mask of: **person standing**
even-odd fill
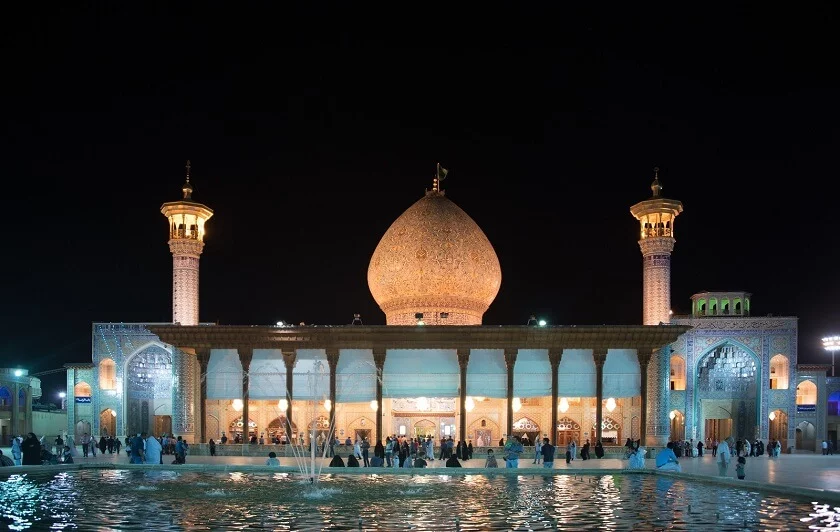
[[[698,440],[697,445],[698,457],[703,457],[703,451],[704,445],[702,441],[703,440]]]
[[[719,471],[719,476],[727,476],[728,465],[731,459],[731,454],[729,446],[730,438],[720,442],[717,447],[717,460]]]
[[[216,454],[216,445],[215,440],[211,438],[209,441],[209,448],[210,456],[215,456]]]
[[[162,446],[159,440],[152,435],[150,435],[145,441],[145,462],[148,464],[162,464]]]
[[[22,465],[41,465],[41,460],[40,456],[41,450],[41,445],[39,440],[33,432],[28,433],[26,438],[21,445],[22,459]]]
[[[15,465],[20,466],[22,463],[21,436],[15,436],[12,441],[12,446],[11,451],[14,459]]]
[[[90,437],[88,433],[84,433],[81,442],[83,450],[83,457],[87,458],[88,457],[90,441]]]
[[[369,452],[370,444],[365,437],[360,445],[361,449],[364,467],[370,467],[369,456]]]
[[[520,455],[524,452],[524,447],[518,439],[509,435],[506,443],[504,447],[504,456],[506,463],[506,468],[518,468]]]
[[[543,464],[544,468],[553,468],[553,464],[555,452],[555,447],[549,443],[549,438],[545,437],[540,447],[541,456],[543,460]]]
[[[532,463],[534,464],[538,464],[540,463],[542,459],[541,448],[541,442],[539,439],[535,439],[534,447],[535,449],[534,459]]]

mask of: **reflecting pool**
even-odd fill
[[[236,472],[228,473],[157,470],[85,469],[46,474],[13,475],[0,483],[1,524],[13,530],[181,530],[185,529],[348,530],[564,530],[752,530],[836,529],[840,524],[839,509],[817,502],[802,501],[754,491],[644,474],[586,476],[554,475],[327,475],[314,487],[296,475],[285,473]]]

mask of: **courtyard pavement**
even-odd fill
[[[658,474],[722,483],[728,485],[767,490],[775,493],[806,497],[820,495],[822,499],[840,502],[840,455],[827,456],[808,454],[791,454],[772,459],[765,457],[748,458],[746,469],[746,482],[735,479],[734,460],[730,465],[727,479],[719,477],[715,458],[708,454],[701,458],[680,458],[681,474],[663,473]],[[596,459],[584,461],[578,458],[567,465],[564,460],[555,460],[553,474],[613,474],[625,469],[628,461],[612,458]],[[187,469],[228,469],[240,467],[265,469],[265,457],[239,456],[201,456],[187,455]],[[128,466],[128,458],[124,452],[119,455],[106,454],[88,458],[76,457],[76,464],[84,464],[108,466]],[[482,457],[462,462],[462,472],[478,471],[511,474],[503,467],[495,470],[486,470]],[[543,474],[549,472],[541,465],[532,464],[532,458],[524,458],[519,461],[519,473]],[[384,468],[362,468],[342,468],[341,473],[365,474],[392,473]],[[433,460],[424,473],[456,473],[451,469],[446,469],[443,461]],[[296,459],[280,457],[281,469],[297,468]],[[337,473],[336,469],[327,467],[328,460],[324,460],[322,473]],[[0,468],[0,474],[11,474],[15,469],[20,470],[25,468]],[[646,462],[646,470],[653,472],[655,468],[654,459]],[[164,467],[169,466],[174,457],[167,455],[163,457]],[[400,470],[393,473],[419,473],[423,470]],[[2,448],[4,455],[11,457],[10,448]],[[500,465],[504,466],[504,460],[499,460]],[[52,466],[60,468],[73,466]]]

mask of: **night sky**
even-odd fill
[[[179,199],[186,160],[191,158],[195,200],[214,209],[201,262],[201,319],[226,324],[271,324],[280,321],[347,325],[358,312],[366,325],[384,324],[384,317],[367,289],[366,273],[372,252],[389,225],[430,187],[437,161],[451,171],[442,188],[484,230],[500,258],[503,276],[500,294],[483,319],[485,324],[524,324],[532,312],[552,324],[639,324],[642,316],[642,261],[630,205],[649,197],[654,165],[659,167],[664,196],[682,200],[672,264],[672,303],[675,314],[688,314],[691,294],[705,290],[744,290],[753,293],[753,315],[799,316],[799,362],[828,362],[820,337],[840,331],[837,235],[840,215],[833,192],[838,173],[838,88],[834,14],[829,12],[621,14],[543,20],[546,14],[530,13],[538,27],[430,26],[420,29],[394,24],[319,32],[312,18],[298,13],[281,20],[261,13],[113,12],[67,9],[21,16],[5,28],[2,136],[4,240],[0,348],[3,364],[41,371],[91,359],[91,322],[171,322],[171,258],[161,203]],[[63,374],[44,378],[44,400],[51,399],[63,384]]]

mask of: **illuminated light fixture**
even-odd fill
[[[468,412],[472,412],[475,407],[475,403],[472,397],[468,396],[467,397],[465,403],[465,410]]]
[[[289,403],[286,399],[280,399],[278,402],[278,409],[284,412],[287,411]]]
[[[822,339],[824,349],[830,352],[832,357],[832,372],[831,376],[834,377],[835,375],[835,354],[840,348],[840,336],[830,336]]]
[[[615,409],[617,405],[616,401],[614,398],[610,397],[611,398],[608,398],[606,403],[606,407],[609,412],[613,412]]]
[[[375,412],[378,410],[378,404],[376,400],[371,400],[370,405],[371,410]]]
[[[770,412],[769,416],[769,420],[772,421],[774,421],[776,419],[776,415],[775,412]]]
[[[419,410],[429,410],[430,406],[430,403],[427,397],[418,397],[416,403],[418,411]]]
[[[425,325],[424,321],[423,320],[424,314],[421,312],[416,312],[414,316],[416,320],[416,324],[419,326]]]
[[[244,405],[242,400],[240,399],[234,399],[232,402],[232,408],[236,411],[242,411]]]
[[[286,326],[285,322],[281,320],[282,321],[278,321],[276,324],[277,327],[284,327]]]
[[[539,319],[538,325],[541,327],[545,327],[547,324],[546,320],[542,319],[540,321]]]
[[[483,396],[475,396],[474,399],[477,402],[481,402],[485,401],[486,398]]]
[[[19,369],[17,369],[16,371],[15,369],[14,375],[17,377],[19,377],[23,375],[23,371]]]
[[[566,397],[562,397],[559,403],[559,409],[561,413],[566,413],[568,410],[570,405]]]
[[[519,397],[515,397],[513,400],[512,404],[512,408],[513,412],[519,412],[523,406]]]
[[[117,415],[116,411],[114,409],[110,409],[110,413],[114,419]]]
[[[674,420],[676,416],[676,412],[672,410],[669,414],[669,418],[672,420]]]
[[[324,402],[324,407],[327,412],[330,412],[332,408],[332,403],[330,399],[326,399]]]
[[[61,392],[58,394],[60,398],[64,399],[66,397],[66,393],[65,392]]]

